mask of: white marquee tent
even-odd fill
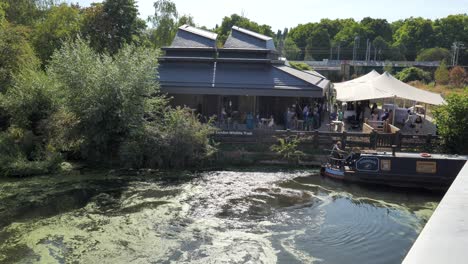
[[[380,75],[377,71],[373,70],[372,71],[364,75],[348,81],[337,83],[334,84],[335,88],[340,87],[349,87],[358,84],[365,83],[375,78],[380,76]]]
[[[419,89],[402,82],[386,72],[379,76],[374,76],[376,75],[372,72],[360,78],[364,78],[354,82],[351,81],[334,85],[337,95],[336,100],[344,102],[388,98],[398,98],[420,102],[435,105],[440,105],[445,103],[444,99],[442,98],[440,94],[430,92]]]

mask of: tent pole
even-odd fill
[[[425,107],[424,116],[424,120],[426,120],[427,104],[428,103],[425,103]]]
[[[393,102],[393,114],[392,121],[392,125],[394,125],[395,119],[396,105],[396,97],[395,95]]]

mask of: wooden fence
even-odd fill
[[[244,145],[253,144],[267,144],[271,145],[277,143],[277,138],[286,137],[298,137],[302,145],[319,149],[329,149],[337,140],[341,141],[343,146],[347,148],[378,149],[389,149],[394,145],[400,151],[412,151],[429,152],[435,149],[440,143],[440,137],[431,135],[406,135],[399,132],[393,133],[379,133],[374,131],[370,133],[354,132],[334,132],[310,131],[260,130],[252,131],[223,131],[219,132],[212,137],[215,141],[224,144]]]

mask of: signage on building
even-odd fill
[[[218,135],[226,135],[243,136],[252,136],[253,134],[253,132],[251,131],[226,131],[222,130],[220,131],[216,131],[215,134]]]
[[[361,157],[356,163],[356,168],[359,172],[360,171],[377,172],[379,169],[379,159],[375,157]]]

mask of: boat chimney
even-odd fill
[[[392,150],[392,156],[396,157],[395,156],[395,153],[397,146],[395,145],[393,145],[391,146]]]

